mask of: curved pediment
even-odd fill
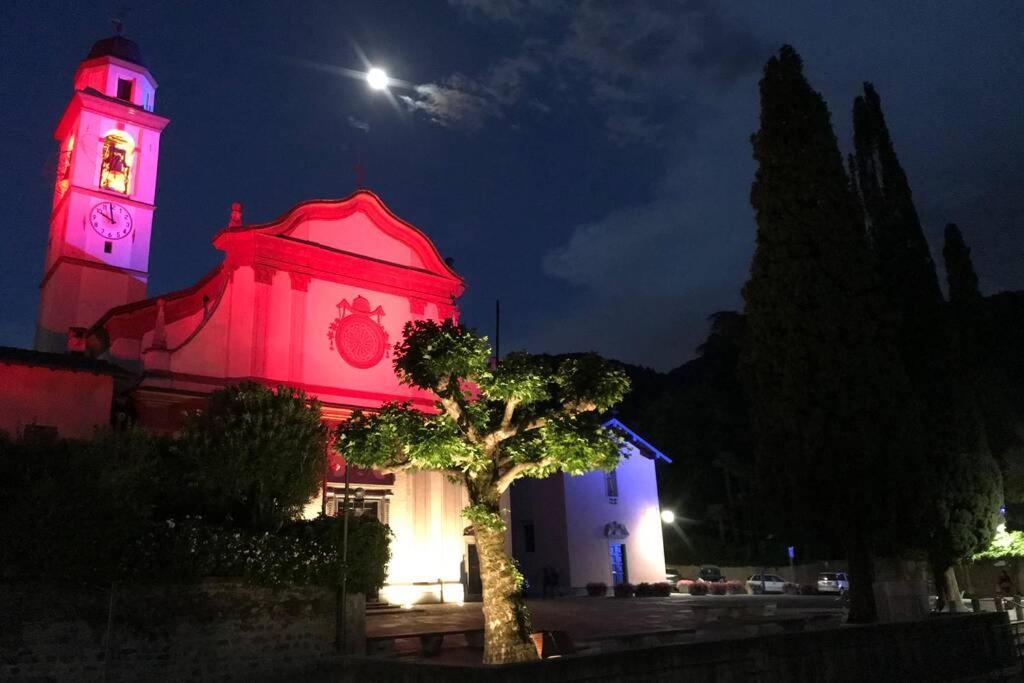
[[[244,235],[260,234],[280,237],[386,263],[429,272],[447,279],[462,280],[447,264],[432,243],[419,229],[394,215],[373,192],[360,190],[348,197],[338,200],[311,200],[298,204],[276,220],[263,224],[232,227],[225,229],[214,238],[214,245],[226,251],[233,240]]]

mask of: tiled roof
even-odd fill
[[[10,347],[0,347],[0,364],[19,365],[43,367],[101,374],[124,374],[128,372],[122,368],[103,360],[90,358],[80,353],[55,353]]]

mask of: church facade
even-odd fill
[[[119,35],[97,42],[74,74],[74,93],[54,133],[60,148],[34,351],[0,350],[0,389],[9,389],[0,428],[15,433],[50,424],[63,436],[83,438],[92,427],[108,423],[115,402],[145,428],[166,433],[179,428],[185,411],[202,407],[211,391],[243,381],[298,387],[321,402],[324,421],[332,427],[358,409],[373,409],[388,401],[408,401],[425,410],[434,410],[432,395],[400,384],[389,355],[408,321],[456,319],[464,284],[424,233],[393,214],[374,193],[361,189],[345,199],[304,201],[268,224],[246,225],[238,204],[212,242],[223,254],[222,262],[191,288],[148,298],[149,254],[161,133],[170,120],[155,112],[157,84],[134,43]],[[437,473],[422,472],[387,475],[352,468],[349,481],[365,493],[364,509],[390,525],[396,537],[384,598],[403,603],[439,597],[461,601],[464,585],[476,589],[473,540],[460,511],[469,503],[464,490]],[[337,514],[345,466],[342,458],[328,455],[322,493],[308,505],[307,514]],[[53,387],[75,384],[89,388],[73,398]]]

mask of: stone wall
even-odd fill
[[[955,568],[960,590],[965,591],[971,596],[982,597],[990,597],[997,594],[999,576],[1004,569],[1011,576],[1011,592],[1016,595],[1024,594],[1024,563],[1017,559],[1009,559],[1000,563],[990,560],[981,561],[974,563],[965,563]]]
[[[335,661],[335,592],[317,587],[293,587],[276,591],[225,580],[214,580],[192,585],[117,586],[114,590],[33,584],[0,584],[0,680],[49,680],[54,681],[245,680],[294,676]],[[365,646],[365,613],[361,596],[352,596],[349,629],[350,641]]]
[[[746,581],[749,576],[763,572],[777,575],[788,581],[794,581],[802,585],[815,586],[820,572],[847,572],[847,563],[841,559],[836,561],[801,563],[791,567],[787,565],[761,567],[757,566],[720,566],[723,575],[730,580]],[[901,560],[877,559],[875,569],[877,581],[920,580],[928,582],[929,574],[924,562]],[[678,571],[683,578],[695,579],[698,574],[699,565],[685,565],[673,564],[667,566]]]
[[[1021,669],[1005,613],[938,617],[919,622],[863,626],[734,640],[693,643],[566,658],[495,668],[416,663],[364,658],[355,658],[343,672],[333,672],[317,680],[364,682],[413,683],[442,680],[452,683],[538,683],[544,681],[599,681],[609,683],[727,682],[770,682],[813,683],[837,681],[964,681],[1021,680]]]

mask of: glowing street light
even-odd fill
[[[671,510],[666,509],[661,511],[660,515],[663,523],[668,524],[673,524],[675,520],[675,513]]]
[[[390,80],[386,72],[382,69],[373,66],[366,74],[366,80],[369,86],[375,90],[384,90],[388,87]]]

